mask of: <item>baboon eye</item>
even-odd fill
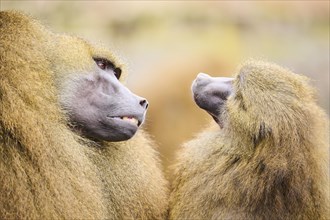
[[[96,63],[99,67],[100,68],[103,70],[106,70],[107,67],[105,62],[103,61],[105,60],[95,60]]]
[[[122,71],[120,68],[115,67],[113,63],[107,59],[103,58],[93,58],[95,62],[98,66],[101,69],[106,71],[108,70],[112,70],[116,78],[119,79],[121,75]]]

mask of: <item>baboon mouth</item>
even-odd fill
[[[128,122],[139,127],[140,126],[142,122],[140,121],[136,118],[132,116],[108,116],[108,118],[116,119]]]
[[[214,120],[220,127],[222,130],[223,126],[223,122],[219,119],[219,116],[217,116],[212,113],[208,111],[207,111]]]

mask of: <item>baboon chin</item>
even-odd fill
[[[148,104],[147,100],[136,95],[123,85],[121,75],[125,75],[124,67],[112,52],[102,46],[95,45],[75,36],[54,33],[32,18],[19,12],[9,11],[0,11],[1,34],[0,39],[1,51],[0,58],[0,219],[165,219],[167,214],[167,183],[163,176],[154,144],[140,127],[144,120]]]
[[[170,201],[170,219],[298,219],[328,219],[329,213],[329,137],[328,116],[316,105],[314,89],[309,86],[307,78],[296,74],[275,64],[261,61],[250,60],[241,65],[235,78],[212,77],[205,74],[199,74],[193,83],[192,88],[194,100],[198,106],[209,113],[219,126],[203,132],[183,146],[177,156],[177,162],[174,167],[174,179]]]

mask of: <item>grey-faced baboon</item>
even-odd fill
[[[192,87],[195,102],[200,107],[208,112],[215,120],[219,126],[205,131],[195,139],[185,144],[178,156],[178,161],[174,168],[175,178],[170,199],[170,219],[177,219],[317,219],[328,219],[329,215],[329,165],[328,161],[329,155],[328,118],[315,102],[315,93],[309,85],[306,78],[295,74],[275,64],[259,61],[248,61],[241,66],[235,79],[211,77],[205,74],[199,74]]]
[[[166,182],[162,174],[153,144],[139,128],[144,119],[148,104],[146,100],[133,94],[117,80],[121,78],[122,66],[112,53],[102,47],[93,45],[77,37],[53,33],[38,22],[23,14],[11,11],[6,12],[2,11],[0,15],[0,43],[1,47],[0,58],[0,210],[0,219],[161,219],[166,217],[167,209],[167,193]]]

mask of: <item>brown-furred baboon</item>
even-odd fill
[[[0,219],[165,219],[167,212],[167,185],[160,168],[157,154],[152,143],[139,127],[144,120],[148,103],[145,99],[135,95],[120,83],[122,66],[112,53],[103,47],[93,45],[78,37],[53,33],[32,18],[21,13],[12,11],[1,11],[0,16],[0,46],[0,176]]]
[[[197,105],[208,112],[218,124],[216,128],[205,131],[193,140],[185,144],[179,153],[177,159],[177,163],[174,167],[175,176],[170,197],[170,219],[263,219],[267,220],[278,219],[328,219],[329,215],[329,141],[328,118],[315,102],[315,92],[308,84],[307,79],[277,65],[261,61],[250,60],[242,64],[235,78],[211,77],[206,74],[199,74],[192,86],[194,99]]]

